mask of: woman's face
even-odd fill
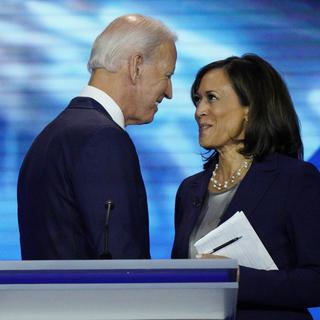
[[[201,146],[209,149],[214,148],[220,150],[226,146],[235,145],[234,139],[244,139],[244,126],[248,111],[248,107],[241,106],[239,99],[233,88],[229,79],[225,71],[222,68],[209,71],[204,75],[200,83],[196,96],[196,107],[195,118],[199,127],[199,142]]]

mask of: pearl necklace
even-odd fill
[[[210,178],[213,188],[219,191],[223,189],[227,189],[237,181],[240,177],[245,169],[247,169],[252,162],[253,159],[244,159],[244,160],[240,167],[226,180],[222,183],[219,183],[216,178],[219,167],[219,166],[218,162],[215,166],[215,168],[212,173],[212,177]]]

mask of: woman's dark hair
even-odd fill
[[[229,78],[234,90],[239,98],[241,105],[249,107],[248,120],[245,130],[244,146],[239,152],[245,156],[252,156],[258,161],[263,159],[266,155],[274,153],[280,153],[295,158],[303,159],[303,146],[300,134],[300,130],[299,121],[292,102],[289,92],[285,83],[278,72],[267,62],[258,56],[253,54],[246,54],[241,57],[232,56],[224,60],[217,61],[209,64],[200,69],[191,88],[191,99],[196,106],[197,93],[201,80],[206,73],[214,69],[223,69]],[[206,160],[205,168],[209,166],[216,155],[216,151],[214,149],[213,152]]]

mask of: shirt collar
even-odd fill
[[[107,94],[103,91],[95,87],[88,85],[81,91],[81,92],[79,96],[84,97],[88,97],[93,99],[103,106],[110,115],[114,122],[115,121],[121,128],[125,129],[125,125],[124,116],[121,109],[113,99]]]

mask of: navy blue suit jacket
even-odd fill
[[[91,98],[77,97],[71,101],[68,107],[40,133],[33,143],[24,160],[20,172],[18,184],[18,216],[22,259],[97,259],[104,251],[104,226],[106,217],[105,201],[111,199],[114,203],[114,208],[111,214],[109,224],[109,249],[114,259],[143,259],[150,258],[148,216],[146,193],[140,170],[139,162],[135,148],[128,134],[114,122],[108,113],[101,105]]]
[[[224,222],[236,212],[242,210],[245,214],[278,267],[279,271],[265,271],[240,266],[240,275],[238,305],[238,319],[281,319],[311,319],[307,311],[307,307],[320,306],[320,175],[318,170],[311,164],[281,155],[276,154],[268,156],[263,162],[254,162],[249,171],[239,186],[237,191],[223,215],[220,223]],[[172,254],[172,258],[188,258],[189,237],[198,218],[212,172],[212,168],[185,179],[179,188],[176,198],[175,225],[175,236]]]

